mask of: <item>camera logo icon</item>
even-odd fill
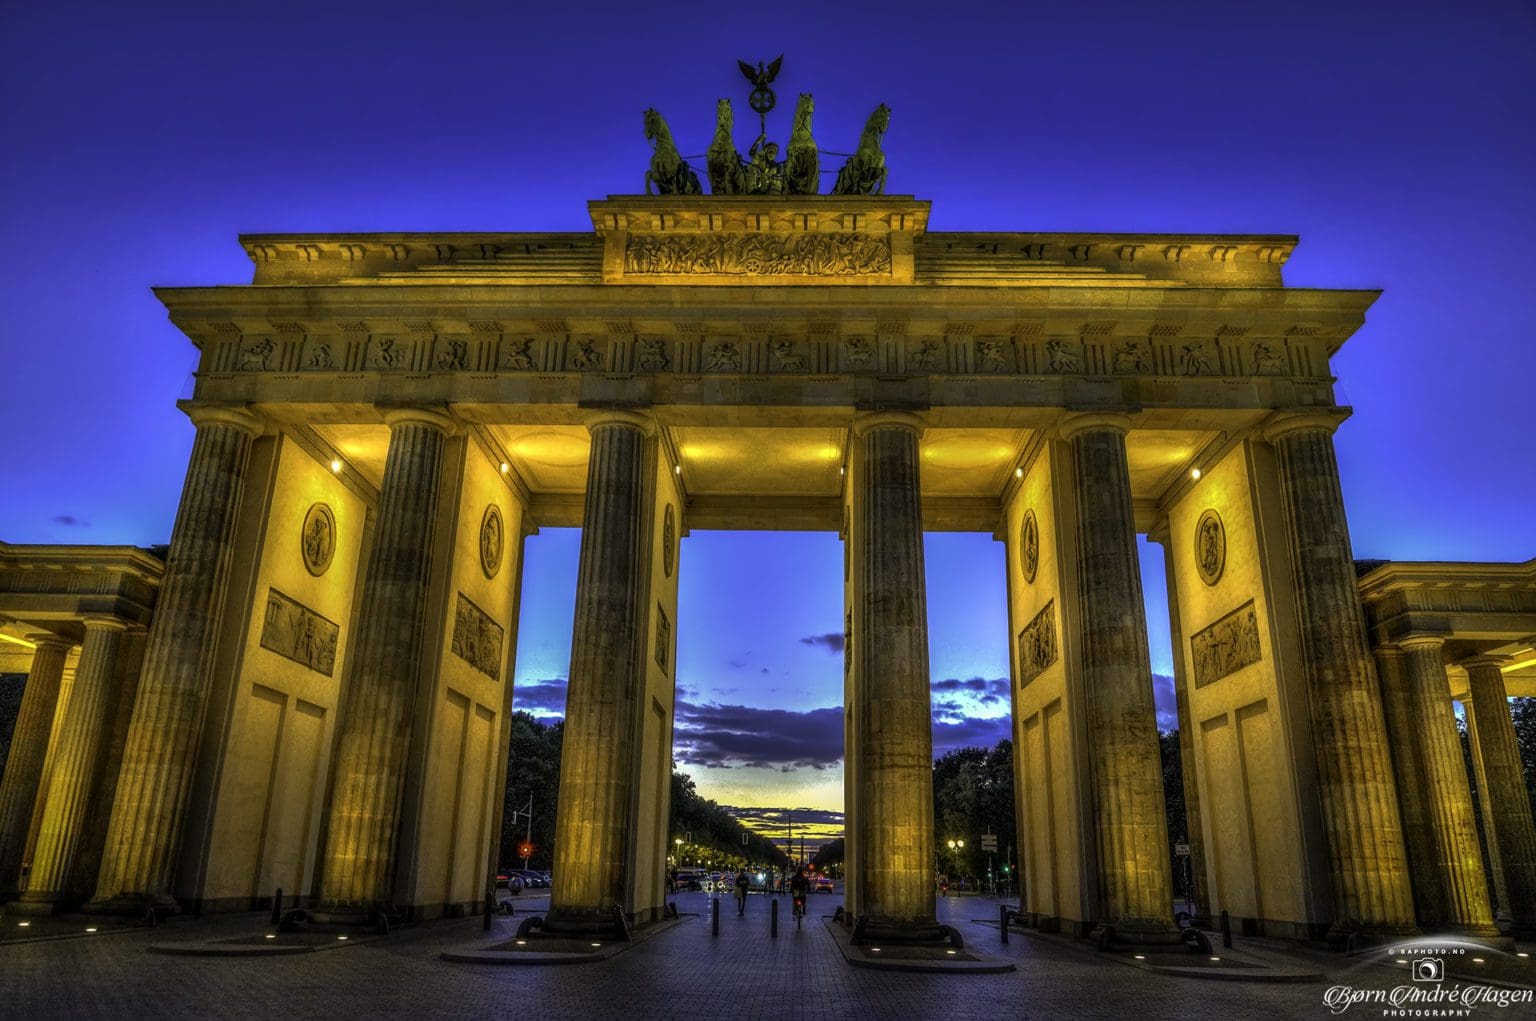
[[[1412,961],[1412,981],[1422,983],[1435,983],[1442,982],[1445,977],[1445,969],[1443,960],[1438,958],[1421,958]]]

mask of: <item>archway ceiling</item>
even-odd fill
[[[829,499],[839,496],[849,436],[847,428],[819,425],[791,427],[674,425],[665,428],[666,454],[682,467],[682,479],[690,497],[761,497]],[[994,499],[1000,496],[1039,433],[1029,428],[933,428],[925,431],[920,447],[924,499]],[[524,425],[494,424],[484,427],[488,438],[499,448],[530,491],[537,494],[575,495],[584,492],[589,443],[587,430],[580,425],[545,423]],[[1218,434],[1210,430],[1136,429],[1127,436],[1127,453],[1134,499],[1154,502]],[[313,427],[315,432],[375,487],[381,484],[388,443],[388,428],[371,424],[324,424]]]

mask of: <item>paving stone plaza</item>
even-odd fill
[[[519,919],[497,918],[488,936],[477,918],[433,922],[384,937],[359,936],[317,952],[255,957],[169,955],[150,951],[153,945],[229,939],[268,931],[257,914],[217,916],[83,937],[0,944],[0,1013],[17,1018],[268,1018],[287,1015],[336,1019],[372,1017],[711,1018],[1171,1018],[1195,1015],[1218,1018],[1336,1017],[1324,1003],[1330,989],[1382,990],[1408,986],[1408,967],[1265,940],[1237,940],[1233,952],[1254,972],[1251,980],[1182,977],[1136,962],[1132,952],[1101,954],[1078,940],[1013,932],[1003,946],[994,921],[997,901],[979,897],[939,898],[939,918],[963,932],[968,948],[1016,969],[1001,974],[956,974],[877,970],[847,964],[819,910],[831,911],[834,897],[812,898],[812,916],[798,933],[789,921],[786,898],[778,938],[769,937],[767,897],[753,895],[744,918],[722,912],[719,937],[712,937],[707,894],[679,894],[680,922],[609,959],[588,964],[546,967],[456,964],[441,960],[443,950],[507,939]],[[1482,1005],[1462,1017],[1529,1018],[1530,1005]],[[541,910],[548,897],[520,899],[518,912]],[[1344,1016],[1379,1017],[1356,1005]]]

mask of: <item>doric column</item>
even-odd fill
[[[1436,922],[1442,927],[1473,936],[1498,936],[1492,914],[1471,796],[1442,655],[1444,640],[1440,635],[1413,635],[1398,642],[1406,661],[1399,678],[1406,689],[1405,705],[1420,763],[1419,790],[1399,789],[1400,799],[1420,802],[1429,831],[1433,867],[1440,892],[1439,906],[1443,914]]]
[[[1296,590],[1300,644],[1310,702],[1323,822],[1328,846],[1336,932],[1408,933],[1415,930],[1407,861],[1377,679],[1367,646],[1332,438],[1337,416],[1320,413],[1281,415],[1266,429],[1265,438],[1274,445]]]
[[[1189,643],[1182,626],[1176,567],[1168,522],[1165,518],[1148,536],[1164,548],[1165,578],[1171,635],[1181,769],[1190,852],[1188,865],[1197,919],[1203,924],[1210,919],[1211,904],[1208,893],[1198,770],[1189,693],[1190,681],[1185,653]]]
[[[1440,870],[1437,865],[1439,859],[1427,797],[1428,783],[1415,706],[1416,686],[1407,681],[1408,659],[1403,650],[1394,645],[1378,645],[1373,649],[1380,685],[1387,736],[1393,764],[1402,826],[1410,873],[1410,883],[1418,924],[1427,931],[1438,931],[1448,915]]]
[[[1507,909],[1518,932],[1528,933],[1536,929],[1536,836],[1505,684],[1498,659],[1479,657],[1460,664],[1466,667],[1475,722],[1471,737],[1486,785],[1487,803],[1490,810],[1485,821],[1490,843],[1490,857],[1502,872],[1508,900]]]
[[[167,909],[176,906],[170,896],[171,876],[210,685],[218,626],[222,616],[237,518],[253,439],[263,431],[259,420],[244,410],[232,408],[196,408],[188,413],[197,429],[141,671],[141,677],[125,746],[95,897],[88,911],[143,910],[146,898]]]
[[[1072,448],[1074,494],[1078,512],[1077,537],[1079,608],[1082,625],[1082,664],[1102,904],[1101,925],[1113,927],[1117,939],[1160,941],[1177,935],[1171,919],[1172,903],[1164,791],[1125,439],[1131,423],[1123,414],[1084,414],[1066,418],[1059,431]]]
[[[624,903],[632,789],[635,779],[635,720],[643,680],[645,549],[644,523],[654,485],[647,472],[647,443],[655,428],[650,417],[624,412],[600,412],[587,419],[591,440],[580,551],[563,746],[551,900],[546,929],[563,932],[608,932]]]
[[[936,938],[932,769],[932,726],[918,445],[923,424],[916,415],[880,412],[858,418],[853,429],[859,452],[853,484],[859,486],[854,538],[861,574],[856,615],[861,630],[856,640],[861,748],[860,882],[868,938]]]
[[[21,913],[50,913],[75,901],[83,891],[72,890],[70,880],[75,852],[92,798],[98,753],[110,725],[106,711],[117,665],[117,655],[126,623],[114,618],[85,618],[85,636],[71,694],[64,711],[26,891],[14,908]]]
[[[0,904],[14,896],[20,890],[19,875],[31,820],[38,796],[66,659],[73,641],[49,632],[27,636],[35,645],[34,657],[26,681],[0,785]]]
[[[392,906],[401,804],[420,683],[430,648],[427,615],[446,441],[457,426],[447,415],[426,409],[400,408],[385,412],[390,438],[378,505],[377,522],[356,617],[355,634],[349,644],[347,683],[338,722],[330,804],[320,878],[318,912],[331,921],[360,922]]]

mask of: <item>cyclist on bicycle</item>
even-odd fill
[[[804,916],[806,907],[806,899],[810,889],[810,881],[805,873],[805,869],[801,865],[790,882],[790,890],[793,900],[793,908],[795,916]]]

